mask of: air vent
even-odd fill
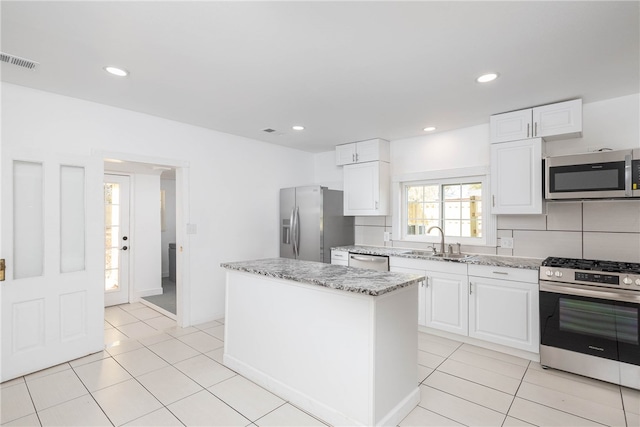
[[[276,130],[275,129],[267,128],[262,130],[265,132],[270,133],[276,132]]]
[[[6,63],[26,68],[30,70],[35,70],[39,63],[31,60],[19,57],[6,53],[0,52],[0,61]]]

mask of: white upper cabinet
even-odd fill
[[[498,143],[531,138],[544,138],[545,140],[564,139],[581,136],[582,128],[582,99],[568,101],[552,104],[490,116],[491,143]]]
[[[344,215],[350,216],[361,215],[378,216],[389,215],[390,201],[390,172],[389,163],[377,161],[363,163],[346,165],[344,167],[344,189],[343,193],[344,201]]]
[[[379,161],[390,162],[390,142],[382,139],[374,139],[369,140],[345,144],[336,146],[336,163],[338,166],[352,164],[375,161]]]
[[[535,138],[517,141],[500,143],[491,145],[491,194],[492,214],[541,214],[543,205],[542,188],[542,138]]]

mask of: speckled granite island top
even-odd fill
[[[468,264],[515,268],[537,270],[540,266],[543,260],[536,258],[515,257],[486,255],[472,255],[471,257],[463,259],[444,259],[427,255],[413,253],[413,249],[366,246],[361,246],[356,245],[352,246],[345,246],[332,248],[332,250],[338,250],[367,255],[392,256],[407,258],[431,260],[446,262],[458,262]]]
[[[320,286],[374,296],[378,296],[418,282],[424,277],[412,274],[385,272],[328,264],[282,258],[274,258],[241,262],[221,263],[222,268],[233,270]]]

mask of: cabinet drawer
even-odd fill
[[[389,260],[390,267],[396,267],[417,269],[429,272],[441,272],[455,274],[467,274],[467,265],[463,263],[444,261],[435,261],[429,260],[398,257],[391,256]]]
[[[531,283],[538,283],[538,270],[522,269],[506,267],[502,267],[478,265],[468,265],[468,275],[482,277]]]
[[[339,260],[348,261],[348,252],[342,251],[331,251],[331,259],[334,260]]]

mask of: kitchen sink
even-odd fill
[[[462,260],[473,257],[473,255],[465,254],[451,254],[433,253],[433,251],[412,250],[408,252],[408,254],[429,257],[433,257],[445,259],[456,260]]]
[[[464,254],[447,254],[437,253],[430,256],[437,257],[447,259],[466,259],[471,257],[474,255]]]

